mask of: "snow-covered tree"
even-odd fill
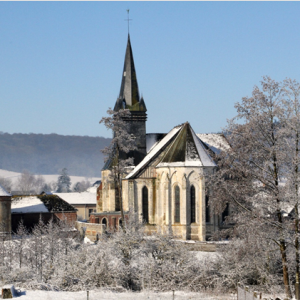
[[[91,184],[89,180],[83,180],[79,182],[78,181],[75,185],[74,183],[73,190],[75,192],[82,192],[86,191],[90,186],[91,188]]]
[[[67,168],[63,168],[59,177],[58,176],[57,187],[57,192],[59,193],[68,192],[72,191],[70,190],[71,184],[71,180],[68,174]]]
[[[293,245],[295,256],[295,271],[296,293],[297,299],[300,299],[300,292],[299,288],[300,276],[300,256],[299,249],[300,251],[299,238],[299,206],[300,168],[300,110],[300,84],[296,80],[286,79],[283,83],[283,91],[282,104],[284,111],[280,120],[282,124],[281,132],[284,139],[285,145],[286,160],[285,177],[286,181],[284,187],[284,196],[286,200],[286,211],[291,207],[293,207],[292,214],[294,221],[294,223],[288,231],[292,234],[291,239],[293,241]]]
[[[10,178],[8,178],[0,177],[0,184],[6,191],[10,192],[12,188],[12,182]]]
[[[231,149],[220,155],[218,159],[219,170],[212,179],[210,204],[215,212],[222,212],[227,204],[231,203],[234,213],[232,218],[238,226],[246,226],[255,229],[256,234],[263,233],[256,238],[266,237],[276,245],[281,257],[281,263],[284,287],[287,297],[291,298],[290,277],[287,258],[287,225],[282,212],[286,209],[286,200],[284,194],[284,187],[286,164],[286,144],[281,130],[283,125],[281,120],[284,112],[281,102],[283,94],[281,84],[268,77],[264,77],[262,83],[262,90],[255,85],[251,97],[244,97],[241,102],[236,104],[237,116],[229,122],[226,130]],[[268,231],[268,236],[263,234]]]
[[[122,219],[125,221],[123,208],[122,193],[122,179],[125,174],[128,173],[128,167],[133,166],[133,157],[128,157],[131,151],[137,149],[135,138],[132,134],[129,133],[129,123],[125,120],[130,118],[132,113],[127,109],[121,109],[117,112],[109,108],[107,112],[108,117],[102,117],[99,123],[103,123],[108,130],[112,130],[113,134],[113,137],[110,145],[102,150],[101,151],[106,157],[106,162],[110,160],[109,168],[111,172],[108,180],[114,184],[116,192],[119,194],[118,198],[120,202],[120,207]]]
[[[35,176],[34,186],[34,190],[36,194],[40,194],[43,190],[43,188],[45,185],[45,180],[43,176],[42,175],[39,175]]]
[[[34,192],[35,184],[35,176],[26,170],[22,172],[22,173],[18,179],[17,182],[17,187],[21,192],[21,193],[25,195]]]

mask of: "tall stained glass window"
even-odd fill
[[[190,197],[191,213],[191,223],[195,223],[196,221],[196,211],[195,194],[195,188],[192,184],[190,191]]]
[[[148,199],[148,189],[145,185],[142,190],[142,207],[143,221],[147,223],[149,223],[149,216]]]
[[[178,186],[176,184],[175,189],[175,223],[180,223],[180,190]]]

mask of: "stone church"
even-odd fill
[[[163,231],[170,231],[180,239],[205,241],[217,230],[221,229],[225,226],[224,221],[229,212],[228,207],[221,216],[211,215],[208,206],[209,193],[205,187],[207,176],[216,170],[216,165],[213,158],[218,151],[226,150],[229,146],[224,136],[220,134],[196,134],[190,124],[186,122],[171,129],[169,133],[146,133],[147,110],[144,99],[140,96],[129,34],[127,44],[120,93],[114,107],[115,112],[125,107],[131,111],[131,117],[129,121],[130,132],[136,137],[137,147],[133,154],[134,160],[134,165],[124,177],[122,184],[122,201],[125,215],[131,210],[137,212],[140,222],[144,222],[150,232],[159,229]],[[119,227],[122,222],[120,209],[120,205],[116,191],[112,183],[108,180],[109,168],[108,162],[102,170],[102,182],[97,191],[97,212],[91,215],[90,222],[104,224],[111,229]]]

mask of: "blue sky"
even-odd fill
[[[226,120],[235,116],[234,104],[244,96],[250,96],[254,85],[258,85],[263,75],[268,75],[279,81],[289,77],[300,81],[300,2],[0,2],[0,131],[11,133],[56,133],[66,135],[111,136],[109,132],[97,122],[106,114],[107,107],[113,107],[119,92],[127,39],[126,9],[130,8],[130,34],[140,92],[143,94],[148,111],[147,132],[167,132],[176,125],[189,121],[197,133],[218,132],[226,125]]]

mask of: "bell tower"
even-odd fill
[[[134,157],[134,164],[136,165],[140,163],[146,155],[146,124],[147,116],[146,111],[147,111],[145,103],[143,97],[140,97],[137,79],[133,57],[130,39],[130,35],[128,33],[128,38],[125,56],[120,92],[119,96],[115,103],[114,112],[124,108],[129,109],[131,114],[130,118],[126,119],[129,124],[129,133],[134,135],[136,138],[137,150],[129,153],[128,157]]]

